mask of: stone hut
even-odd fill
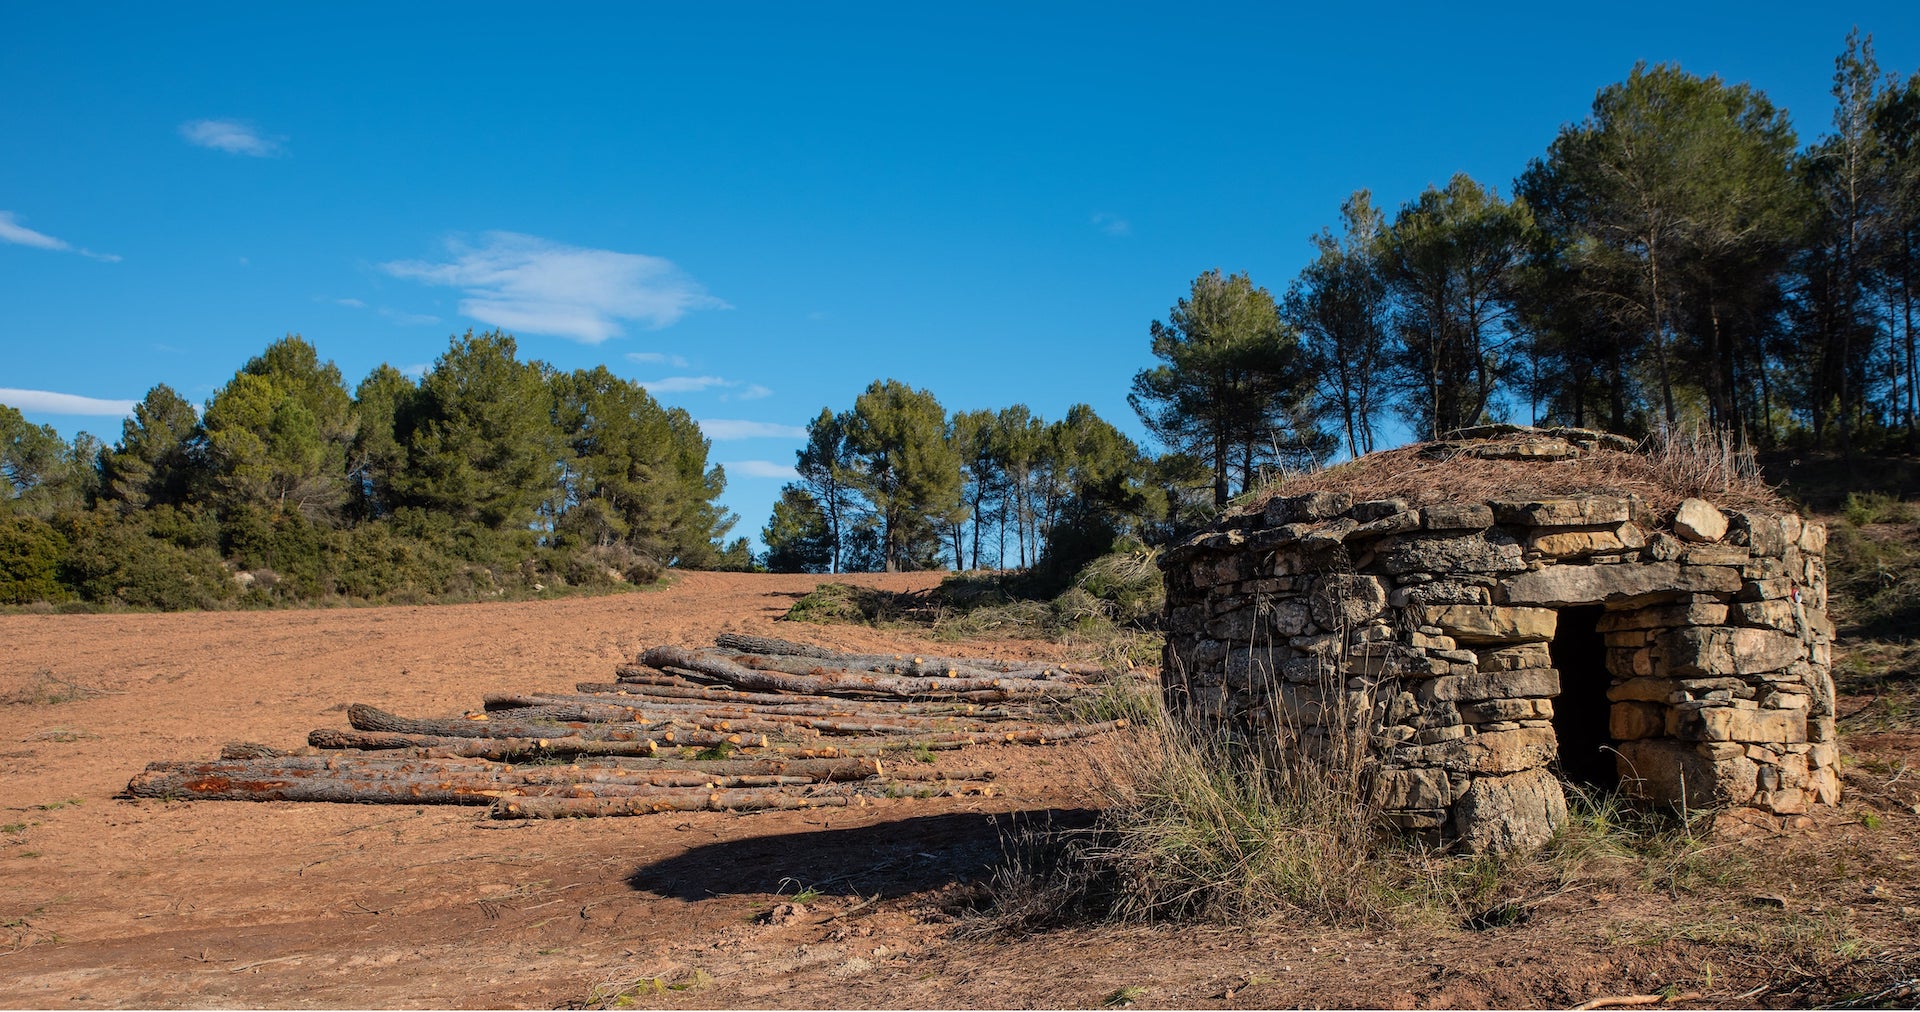
[[[1709,494],[1685,467],[1637,453],[1628,439],[1585,430],[1496,426],[1365,458],[1282,486],[1282,495],[1236,513],[1162,554],[1167,596],[1166,692],[1173,709],[1286,749],[1326,750],[1338,740],[1360,755],[1369,788],[1390,824],[1472,851],[1521,851],[1545,842],[1566,819],[1565,785],[1624,792],[1693,809],[1736,805],[1782,816],[1837,802],[1839,792],[1822,526],[1801,520],[1755,481],[1723,481]]]

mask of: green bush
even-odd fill
[[[1913,512],[1910,506],[1895,496],[1879,492],[1850,492],[1846,497],[1842,511],[1849,523],[1855,526],[1912,522]]]
[[[59,602],[72,597],[72,592],[60,582],[60,566],[69,549],[68,541],[52,525],[35,517],[21,515],[0,515],[0,603],[23,604],[38,601]]]
[[[123,520],[109,511],[98,510],[66,519],[70,529],[65,532],[71,546],[62,568],[62,577],[86,602],[115,603],[142,609],[177,610],[212,608],[237,596],[236,585],[216,552],[209,548],[189,549],[151,535],[137,517]]]

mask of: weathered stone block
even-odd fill
[[[1776,630],[1750,627],[1688,627],[1674,630],[1661,636],[1656,647],[1661,663],[1662,673],[1671,676],[1749,674],[1780,670],[1807,658],[1806,646],[1796,637]]]
[[[1478,669],[1482,671],[1504,671],[1525,668],[1550,668],[1552,664],[1549,648],[1543,643],[1528,643],[1509,646],[1483,647],[1476,649]]]
[[[1420,513],[1416,510],[1403,510],[1403,511],[1362,523],[1348,535],[1348,540],[1352,541],[1415,530],[1420,527]]]
[[[1615,610],[1603,615],[1597,624],[1598,631],[1605,632],[1701,625],[1720,625],[1726,622],[1729,611],[1727,604],[1714,596],[1696,595],[1682,602],[1627,610]]]
[[[1675,697],[1680,691],[1678,683],[1672,680],[1647,677],[1634,677],[1613,686],[1607,692],[1608,699],[1615,702],[1633,701],[1663,703]]]
[[[1742,624],[1772,628],[1782,631],[1798,633],[1793,604],[1788,600],[1777,599],[1738,603],[1734,608],[1737,619]]]
[[[1362,524],[1366,524],[1389,517],[1395,516],[1409,511],[1409,504],[1404,498],[1389,498],[1356,502],[1348,513],[1352,518]]]
[[[1460,581],[1447,580],[1443,581],[1430,581],[1408,586],[1397,587],[1389,593],[1389,606],[1397,608],[1405,608],[1410,606],[1438,604],[1491,604],[1492,597],[1490,589],[1477,584]]]
[[[1771,578],[1751,579],[1744,583],[1738,594],[1738,600],[1744,602],[1789,599],[1793,588],[1793,581],[1784,577]]]
[[[1309,597],[1314,621],[1321,627],[1327,629],[1349,628],[1365,622],[1380,614],[1387,605],[1387,590],[1381,579],[1375,576],[1331,574],[1321,578]]]
[[[1499,854],[1525,853],[1547,843],[1568,820],[1565,799],[1558,780],[1549,771],[1535,769],[1508,776],[1482,776],[1474,778],[1453,807],[1453,832],[1464,851]]]
[[[1442,503],[1426,507],[1421,510],[1423,526],[1430,530],[1452,530],[1475,531],[1491,527],[1495,518],[1490,507],[1482,503]]]
[[[1685,566],[1672,562],[1597,565],[1562,564],[1516,575],[1505,581],[1505,598],[1510,604],[1560,607],[1585,604],[1648,601],[1685,594],[1731,593],[1741,588],[1741,577],[1735,569],[1707,566]]]
[[[1551,728],[1530,727],[1507,731],[1473,734],[1450,741],[1427,745],[1403,746],[1394,750],[1392,758],[1395,764],[1443,769],[1455,774],[1506,774],[1544,767],[1554,759],[1556,752],[1555,736]]]
[[[1537,531],[1529,533],[1523,542],[1527,548],[1553,558],[1572,558],[1639,548],[1644,545],[1644,538],[1636,527],[1629,523],[1614,527]]]
[[[1270,599],[1261,602],[1257,610],[1262,624],[1270,634],[1285,637],[1304,635],[1310,627],[1309,609],[1306,603],[1297,599]]]
[[[1685,549],[1677,559],[1681,564],[1691,566],[1711,565],[1740,567],[1750,561],[1750,553],[1746,547],[1727,544],[1698,544]]]
[[[1818,554],[1823,553],[1827,542],[1828,533],[1826,526],[1816,523],[1808,522],[1803,525],[1801,535],[1797,542],[1797,547],[1803,552]]]
[[[1786,710],[1745,709],[1723,706],[1710,706],[1697,709],[1678,709],[1674,711],[1680,718],[1676,732],[1677,737],[1706,741],[1723,741],[1747,743],[1797,743],[1807,741],[1807,721],[1804,711]]]
[[[1417,621],[1440,628],[1459,642],[1469,644],[1492,643],[1537,642],[1552,640],[1557,622],[1557,611],[1545,608],[1481,605],[1444,605],[1421,608],[1416,611]]]
[[[1378,561],[1382,569],[1391,574],[1418,572],[1446,574],[1481,573],[1518,573],[1526,569],[1520,546],[1509,536],[1498,530],[1479,535],[1397,535],[1382,543],[1378,551]]]
[[[1497,522],[1508,525],[1539,527],[1574,527],[1618,524],[1630,520],[1629,504],[1623,499],[1610,496],[1580,496],[1532,501],[1493,501],[1490,505]]]
[[[1270,527],[1286,524],[1325,520],[1346,512],[1352,505],[1352,496],[1346,493],[1314,492],[1300,495],[1277,497],[1268,501],[1263,510],[1263,522]]]
[[[1390,769],[1381,771],[1373,782],[1373,800],[1380,808],[1391,810],[1434,810],[1446,808],[1452,802],[1452,787],[1445,772],[1435,769]]]
[[[1687,744],[1663,738],[1622,741],[1618,747],[1618,765],[1624,790],[1649,799],[1692,808],[1706,808],[1723,804],[1741,805],[1752,800],[1757,789],[1758,765],[1739,754],[1716,760]]]
[[[1496,698],[1480,702],[1460,704],[1457,709],[1461,720],[1473,724],[1485,724],[1494,722],[1530,720],[1540,718],[1550,718],[1553,712],[1551,700],[1543,698]]]
[[[1462,702],[1518,697],[1551,697],[1560,694],[1561,686],[1558,672],[1551,668],[1532,668],[1516,670],[1440,676],[1421,683],[1413,690],[1422,701],[1440,700]]]
[[[1658,737],[1664,733],[1666,722],[1665,707],[1656,702],[1615,702],[1610,709],[1609,731],[1612,738],[1621,741]]]
[[[1673,522],[1674,531],[1683,540],[1698,543],[1717,543],[1726,535],[1728,528],[1727,518],[1719,509],[1706,501],[1695,498],[1689,498],[1682,501],[1676,511]]]
[[[1242,691],[1265,691],[1277,680],[1286,663],[1298,656],[1286,647],[1252,647],[1238,645],[1231,648],[1223,662],[1225,681],[1230,688]]]

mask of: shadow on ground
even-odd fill
[[[1083,828],[1093,823],[1094,811],[1077,809],[1043,809],[1008,813],[956,813],[916,817],[853,828],[780,834],[705,845],[635,870],[626,880],[633,889],[691,902],[722,895],[791,893],[808,888],[829,895],[893,898],[984,877],[1011,852],[1015,840],[1032,829]]]

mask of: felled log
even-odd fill
[[[1089,737],[1128,727],[1128,720],[1119,719],[1095,724],[1060,725],[1018,730],[951,733],[912,736],[824,741],[817,745],[770,744],[767,751],[774,754],[796,758],[843,758],[888,756],[921,749],[932,751],[955,750],[978,744],[1046,744]]]
[[[319,729],[309,734],[309,742],[316,748],[335,750],[371,750],[397,752],[423,758],[448,757],[501,759],[549,758],[558,755],[602,755],[600,760],[576,761],[582,767],[603,765],[644,770],[686,770],[724,775],[782,775],[805,776],[819,782],[857,780],[880,775],[887,769],[877,758],[814,759],[779,756],[747,759],[663,759],[646,753],[590,752],[601,745],[610,748],[632,744],[552,740],[544,748],[536,742],[510,739],[472,739]]]
[[[745,689],[774,692],[796,692],[825,695],[871,695],[945,698],[1005,699],[1017,692],[998,679],[948,679],[912,678],[853,672],[831,676],[797,675],[749,668],[714,654],[669,646],[651,648],[644,656],[645,663],[656,668],[685,671]]]
[[[620,721],[687,721],[709,730],[759,732],[776,735],[794,730],[833,735],[907,735],[943,731],[988,731],[996,721],[982,720],[970,715],[924,716],[892,712],[884,707],[849,709],[798,707],[798,714],[779,707],[689,707],[674,709],[654,705],[598,707],[592,704],[548,703],[534,696],[487,697],[489,713],[502,713],[515,720]],[[499,708],[510,702],[521,704],[511,709]]]
[[[844,795],[808,796],[769,790],[738,790],[734,791],[692,792],[623,798],[568,798],[546,797],[502,798],[492,809],[492,817],[502,819],[545,819],[653,814],[663,812],[782,810],[846,806],[850,800]]]
[[[683,695],[657,696],[650,687],[620,685],[616,683],[580,683],[575,693],[513,693],[489,694],[483,698],[486,710],[507,710],[565,702],[598,703],[654,710],[679,710],[709,712],[724,708],[751,712],[801,716],[860,716],[864,715],[934,717],[957,717],[982,720],[1035,719],[1043,711],[1030,707],[991,706],[962,702],[900,702],[842,697],[803,697],[772,693],[739,693],[767,701],[755,702]]]
[[[1105,671],[1100,665],[1081,663],[1056,663],[1009,661],[987,658],[948,657],[902,654],[856,654],[839,652],[813,645],[766,637],[729,633],[716,635],[715,644],[722,650],[746,654],[815,658],[844,665],[863,666],[871,670],[905,670],[888,667],[892,665],[910,665],[927,672],[936,672],[949,668],[962,668],[1003,673],[1052,671],[1070,675],[1098,675]]]
[[[622,682],[668,687],[697,687],[699,683],[647,666],[635,664],[616,665],[616,677]]]
[[[673,710],[561,702],[485,712],[486,722],[555,721],[571,727],[594,724],[643,726],[675,733],[697,730],[725,734],[739,733],[785,735],[807,730],[807,722],[818,718],[792,717],[762,713],[751,709],[691,709]]]
[[[483,805],[504,797],[609,798],[675,797],[688,791],[757,790],[803,787],[813,782],[806,778],[774,776],[700,777],[696,775],[651,773],[624,780],[608,779],[608,771],[576,777],[551,768],[515,769],[473,769],[426,763],[403,764],[345,763],[339,767],[267,759],[202,763],[154,763],[130,782],[126,793],[138,797],[226,800]]]
[[[836,652],[823,647],[776,638],[734,633],[720,633],[715,638],[716,645],[724,649],[764,655],[782,655],[827,658],[839,656]]]
[[[552,739],[577,738],[615,742],[650,740],[661,744],[754,746],[765,744],[764,736],[675,726],[669,722],[601,724],[582,722],[499,720],[431,719],[404,718],[365,704],[352,704],[348,710],[349,723],[356,729],[451,737]]]
[[[965,698],[942,701],[919,700],[909,701],[869,696],[835,696],[799,693],[737,691],[714,685],[657,686],[623,682],[613,683],[576,683],[575,690],[582,695],[617,695],[669,700],[703,701],[778,706],[814,705],[819,706],[885,708],[891,712],[932,713],[981,713],[999,710],[1014,713],[1033,712],[1023,703],[1011,709],[1005,705],[988,706],[984,704],[1005,702],[998,693],[984,694],[990,698],[970,703]],[[1046,704],[1045,698],[1033,697],[1038,703]]]

